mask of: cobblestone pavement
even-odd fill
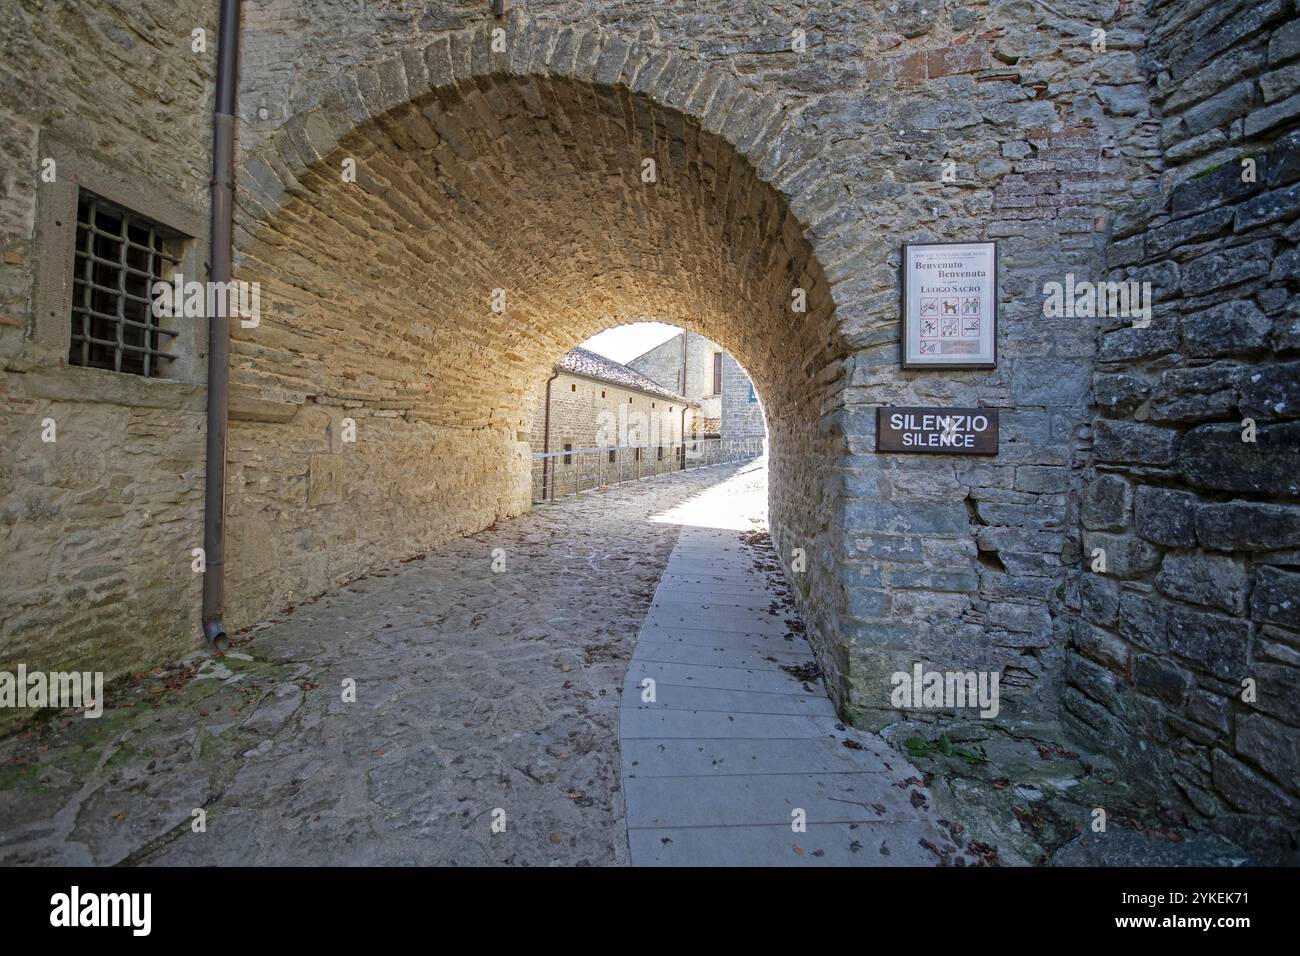
[[[628,858],[617,737],[619,694],[636,635],[680,528],[669,520],[651,520],[744,467],[724,465],[586,494],[450,543],[435,554],[377,573],[251,631],[219,658],[200,653],[112,690],[102,718],[58,717],[0,742],[0,864],[619,864]],[[746,483],[761,488],[765,472],[750,465]],[[490,570],[496,548],[504,551],[505,571]],[[344,702],[344,681],[355,681],[355,702]]]

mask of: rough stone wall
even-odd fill
[[[707,4],[531,0],[498,22],[485,4],[275,0],[247,5],[240,98],[238,277],[264,284],[264,325],[235,331],[229,503],[231,627],[526,507],[528,453],[536,428],[528,406],[559,354],[601,329],[648,315],[698,328],[744,363],[764,397],[771,432],[773,537],[784,560],[805,549],[808,571],[792,576],[829,684],[849,719],[870,727],[893,721],[887,676],[912,665],[1003,672],[1007,713],[1055,714],[1073,615],[1066,568],[1079,563],[1083,476],[1088,464],[1097,321],[1043,317],[1040,285],[1067,272],[1101,273],[1112,207],[1160,190],[1161,128],[1139,60],[1145,12],[1116,0],[1021,3]],[[6,527],[25,561],[108,526],[113,562],[75,552],[43,581],[21,578],[22,638],[52,662],[74,577],[111,564],[129,584],[97,591],[124,621],[102,636],[73,621],[85,658],[143,662],[169,649],[173,622],[199,605],[195,580],[162,588],[160,573],[182,572],[199,526],[200,394],[170,412],[142,411],[124,398],[86,405],[87,430],[128,442],[98,441],[88,463],[63,480],[29,468],[34,445],[6,451]],[[5,148],[30,170],[37,127],[62,127],[82,143],[161,179],[200,205],[206,188],[210,57],[188,60],[185,34],[213,12],[175,14],[155,3],[130,13],[98,4],[85,50],[157,41],[108,75],[108,92],[70,46],[56,53],[29,38],[6,56]],[[996,237],[1001,251],[1000,365],[993,372],[904,372],[898,367],[897,272],[901,241]],[[1002,449],[995,460],[882,457],[873,450],[877,405],[982,405],[1002,410]],[[131,489],[121,513],[48,518],[49,502],[95,495],[117,483]],[[5,248],[32,241],[30,190],[5,190]],[[10,385],[21,362],[6,358],[5,388],[25,428],[44,400]],[[1217,93],[1187,108],[1188,141],[1216,127]],[[9,302],[25,302],[28,261],[4,276]],[[789,311],[794,286],[809,292],[809,312]],[[657,160],[653,187],[640,179],[646,156]],[[490,310],[493,289],[507,291],[508,311]],[[0,329],[8,357],[23,330]],[[793,30],[806,30],[807,51],[790,49]],[[356,182],[339,175],[345,159],[356,160]],[[1291,9],[1263,3],[1270,24]],[[1098,27],[1107,31],[1105,52],[1091,48]],[[172,159],[151,165],[161,142]],[[151,622],[124,636],[125,620]]]
[[[722,375],[723,379],[721,409],[721,435],[722,439],[760,437],[766,434],[762,409],[749,377],[730,354],[724,354]]]
[[[1117,756],[1129,771],[1195,818],[1221,829],[1268,860],[1295,859],[1300,809],[1300,414],[1300,298],[1300,129],[1300,20],[1292,0],[1155,3],[1148,52],[1158,94],[1162,156],[1158,193],[1117,216],[1107,258],[1113,277],[1151,282],[1156,305],[1149,328],[1134,328],[1124,319],[1107,320],[1099,340],[1093,458],[1082,506],[1084,565],[1078,580],[1081,608],[1070,650],[1064,715],[1074,733]],[[1092,570],[1099,549],[1106,557],[1105,571]],[[1243,700],[1247,678],[1255,683],[1255,698]],[[1244,441],[1250,419],[1255,441]]]
[[[401,431],[416,417],[475,442],[506,442],[526,454],[533,418],[529,404],[567,344],[648,312],[680,322],[687,313],[776,372],[772,354],[797,355],[820,367],[836,337],[826,326],[831,304],[823,280],[783,202],[718,133],[691,122],[631,83],[601,87],[587,71],[639,70],[646,55],[584,35],[523,22],[508,53],[493,57],[488,33],[441,35],[373,69],[338,74],[284,130],[246,156],[239,194],[241,278],[259,281],[278,318],[235,338],[235,377],[262,401],[287,409],[328,401],[345,409],[386,412]],[[521,499],[508,467],[494,472],[448,459],[429,467],[446,469],[445,485],[475,487],[481,511],[461,510],[405,535],[371,534],[372,509],[387,509],[383,496],[371,495],[352,509],[352,520],[321,526],[290,485],[271,489],[282,536],[308,535],[330,554],[335,536],[357,549],[343,556],[356,573],[446,533],[483,526]],[[786,397],[791,460],[816,461],[828,451],[811,428],[819,392],[776,380],[772,388]],[[303,473],[302,458],[323,433],[310,417],[275,442],[285,476]],[[782,308],[792,282],[810,288],[813,313],[798,322]],[[743,92],[737,87],[719,105],[718,124],[743,116],[756,133],[776,115],[721,109]],[[235,592],[266,607],[264,577]],[[639,177],[645,157],[656,158],[660,179],[649,185]],[[337,175],[347,159],[356,159],[356,183]],[[651,73],[667,92],[675,84],[659,64]],[[350,473],[360,482],[379,465],[367,460]],[[249,514],[249,530],[263,534],[265,515]],[[405,501],[407,483],[393,484],[385,495]],[[504,312],[490,307],[496,288],[508,297]]]
[[[889,239],[860,237],[848,304],[839,306],[856,350],[843,389],[845,451],[838,475],[845,498],[840,555],[852,640],[844,650],[846,715],[863,725],[880,726],[898,718],[887,706],[890,675],[920,661],[933,670],[985,670],[1002,674],[1002,720],[1056,713],[1071,610],[1064,601],[1066,568],[1078,561],[1077,495],[1084,458],[1095,338],[1094,320],[1046,317],[1042,308],[1042,283],[1068,272],[1100,272],[1107,209],[1132,195],[1154,158],[1155,137],[1139,63],[1141,12],[1117,3],[1065,3],[1044,7],[1007,4],[934,8],[901,4],[876,43],[887,50],[869,61],[866,96],[846,105],[873,130],[853,152],[863,169],[851,187],[859,228],[879,230]],[[953,240],[983,238],[999,241],[999,366],[994,372],[899,370],[897,241]],[[877,455],[874,446],[874,405],[988,406],[1001,412],[999,455],[989,459]],[[1092,49],[1094,29],[1106,30],[1105,49]],[[952,183],[936,170],[951,159]],[[907,714],[929,720],[934,710]]]
[[[190,31],[202,27],[215,36],[216,5],[202,0],[141,0],[127,4],[70,4],[15,0],[0,7],[0,378],[0,670],[76,667],[105,670],[110,678],[196,646],[200,579],[191,569],[191,549],[201,544],[204,394],[202,357],[186,364],[177,380],[150,380],[93,369],[67,368],[66,313],[38,316],[33,305],[37,272],[54,257],[52,247],[74,224],[61,215],[43,235],[37,228],[54,193],[87,170],[78,164],[56,162],[54,184],[41,180],[43,159],[72,149],[92,159],[100,174],[126,189],[193,209],[199,237],[206,237],[213,68],[212,56],[191,53]],[[45,419],[56,422],[55,442],[41,441]],[[65,322],[64,336],[51,340],[42,333]],[[202,322],[188,341],[204,342]],[[67,303],[62,280],[52,294]]]
[[[721,398],[713,392],[712,367],[713,353],[723,348],[702,335],[691,333],[687,342],[687,370],[684,396],[699,404],[694,415],[700,420],[721,418]],[[682,340],[680,334],[625,364],[666,387],[676,389],[681,388],[682,354]]]
[[[1294,0],[1230,0],[870,3],[529,0],[501,21],[480,1],[271,0],[245,6],[241,85],[238,270],[264,286],[263,327],[235,332],[229,503],[231,627],[528,507],[529,404],[560,354],[595,331],[649,314],[696,327],[739,357],[762,390],[771,429],[774,539],[784,560],[804,549],[809,570],[792,576],[830,687],[850,720],[876,727],[899,716],[887,707],[888,675],[912,665],[1001,671],[1010,716],[1064,713],[1069,726],[1201,816],[1263,850],[1285,848],[1297,810],[1297,589],[1300,543],[1295,451],[1297,10]],[[191,29],[214,31],[215,4],[170,0],[72,5],[19,0],[0,13],[0,361],[0,669],[78,665],[120,674],[194,645],[199,584],[189,565],[202,520],[203,332],[197,328],[177,379],[151,382],[67,367],[33,302],[44,245],[40,167],[47,138],[73,144],[124,181],[205,213],[214,51],[191,52]],[[997,238],[1000,242],[1000,366],[991,373],[899,370],[897,253],[902,240]],[[988,460],[876,456],[873,407],[882,404],[984,405],[1002,411],[1002,450]],[[1105,270],[1155,285],[1157,313],[1148,329],[1041,314],[1043,282]],[[1100,546],[1109,556],[1105,575],[1076,569]],[[809,290],[808,314],[788,310],[794,286]],[[57,443],[39,441],[44,418],[58,422]],[[657,160],[657,184],[640,181],[644,158]],[[494,288],[510,297],[504,315],[487,306]],[[357,182],[340,179],[342,159],[357,160]],[[1240,442],[1244,418],[1256,421],[1257,442]],[[1241,158],[1255,159],[1256,181],[1241,180]],[[1256,681],[1256,701],[1241,700],[1241,678]]]
[[[700,404],[695,411],[696,418],[721,420],[721,438],[761,437],[766,433],[761,408],[750,402],[751,380],[733,356],[715,343],[699,335],[691,335],[687,348],[687,396]],[[632,360],[629,365],[665,387],[680,387],[682,366],[682,344],[680,334]],[[723,359],[722,392],[715,394],[713,375],[714,354],[721,352]]]
[[[1101,215],[1154,161],[1132,10],[1093,0],[1063,0],[1048,11],[1027,3],[720,4],[533,0],[498,22],[485,4],[274,0],[248,7],[243,44],[237,232],[239,278],[263,283],[263,326],[235,332],[229,584],[231,627],[525,506],[529,400],[558,356],[590,333],[649,314],[696,328],[734,354],[755,380],[769,415],[774,540],[784,559],[805,550],[809,567],[794,577],[811,636],[846,716],[870,726],[889,721],[887,676],[916,662],[1007,671],[1025,703],[1049,704],[1064,636],[1058,592],[1072,550],[1070,510],[1095,343],[1088,323],[1044,321],[1038,310],[1040,279],[1101,262]],[[1002,364],[995,372],[905,373],[898,368],[898,252],[901,241],[975,237],[1002,240]],[[1003,453],[991,462],[875,456],[872,409],[882,403],[988,405],[1003,408]],[[205,129],[211,98],[172,103],[137,83],[135,110]],[[96,91],[67,64],[45,70],[89,104]],[[196,154],[184,179],[192,196],[206,190],[206,166]],[[1109,29],[1109,53],[1088,48],[1095,26]],[[807,290],[807,313],[790,311],[794,287]],[[506,314],[489,309],[494,288],[510,297]],[[644,158],[657,160],[657,183],[642,182]],[[341,179],[342,160],[356,160],[357,182]],[[357,442],[342,442],[345,417],[357,425]],[[793,30],[805,31],[807,50],[792,50]]]
[[[688,382],[684,390],[681,377],[682,371],[682,338],[680,333],[673,337],[625,363],[629,367],[665,387],[680,391],[684,391],[694,385],[693,380],[688,375]]]
[[[562,372],[552,383],[550,451],[561,451],[566,442],[576,449],[610,446],[608,433],[611,421],[617,432],[616,444],[671,444],[680,440],[683,405],[604,382]],[[543,452],[545,389],[543,385],[537,397],[530,437],[532,452]],[[691,411],[687,408],[688,422]]]

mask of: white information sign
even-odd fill
[[[902,260],[903,278],[902,367],[992,368],[996,366],[997,255],[996,242],[962,242],[958,243],[904,244]]]

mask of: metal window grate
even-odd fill
[[[159,327],[151,309],[151,289],[179,260],[172,253],[177,234],[84,190],[79,192],[72,306],[72,323],[69,356],[70,365],[107,369],[150,377],[159,375],[161,363],[173,357],[163,349],[164,337],[175,337],[176,331]]]

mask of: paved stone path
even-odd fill
[[[655,517],[738,470],[724,465],[622,485],[561,501],[350,584],[246,635],[224,656],[195,655],[110,689],[107,711],[97,721],[60,715],[0,742],[0,864],[431,864],[610,865],[627,861],[617,739],[618,695],[637,632],[680,527]],[[344,679],[356,680],[356,703],[341,700]],[[505,549],[505,571],[491,572],[495,548]],[[193,810],[206,811],[206,830],[193,831]],[[505,812],[505,832],[490,828],[497,809]]]
[[[928,798],[918,774],[877,736],[859,733],[842,725],[819,682],[808,673],[814,662],[765,534],[754,531],[765,503],[744,470],[665,516],[684,525],[641,629],[623,689],[620,736],[631,862],[636,865],[929,865],[959,859],[946,830],[928,810]],[[807,827],[800,833],[792,826],[798,813]]]
[[[663,595],[679,600],[700,571],[701,546],[733,585],[747,561],[775,566],[760,538],[767,486],[762,465],[725,465],[614,487],[547,506],[360,580],[246,634],[224,656],[199,653],[112,687],[101,719],[58,714],[0,742],[0,864],[134,864],[357,865],[361,864],[614,865],[629,860],[619,745],[620,694],[637,634],[680,534]],[[662,711],[630,709],[623,716],[636,860],[693,861],[712,850],[715,860],[767,861],[761,847],[781,848],[778,826],[761,827],[755,841],[737,841],[735,833],[683,829],[726,820],[717,802],[758,808],[776,792],[809,811],[804,859],[910,862],[918,856],[897,822],[908,812],[909,772],[871,737],[838,731],[828,703],[813,686],[804,692],[773,663],[811,657],[771,629],[747,627],[725,644],[704,631],[666,628],[685,613],[664,600],[645,626],[636,665],[657,678]],[[693,608],[692,620],[717,624],[756,610],[750,600],[729,610]],[[725,505],[733,526],[724,532],[698,530],[708,517]],[[757,771],[793,772],[806,775],[779,792]],[[739,755],[750,760],[749,775],[721,778],[713,761],[733,769]],[[790,813],[783,803],[766,817],[745,816],[748,823],[777,824]],[[851,736],[869,750],[849,753],[838,741]],[[784,587],[776,573],[747,587]],[[504,550],[505,571],[490,570],[497,548]],[[344,701],[343,682],[355,681],[355,701]],[[884,805],[880,815],[852,803]]]

